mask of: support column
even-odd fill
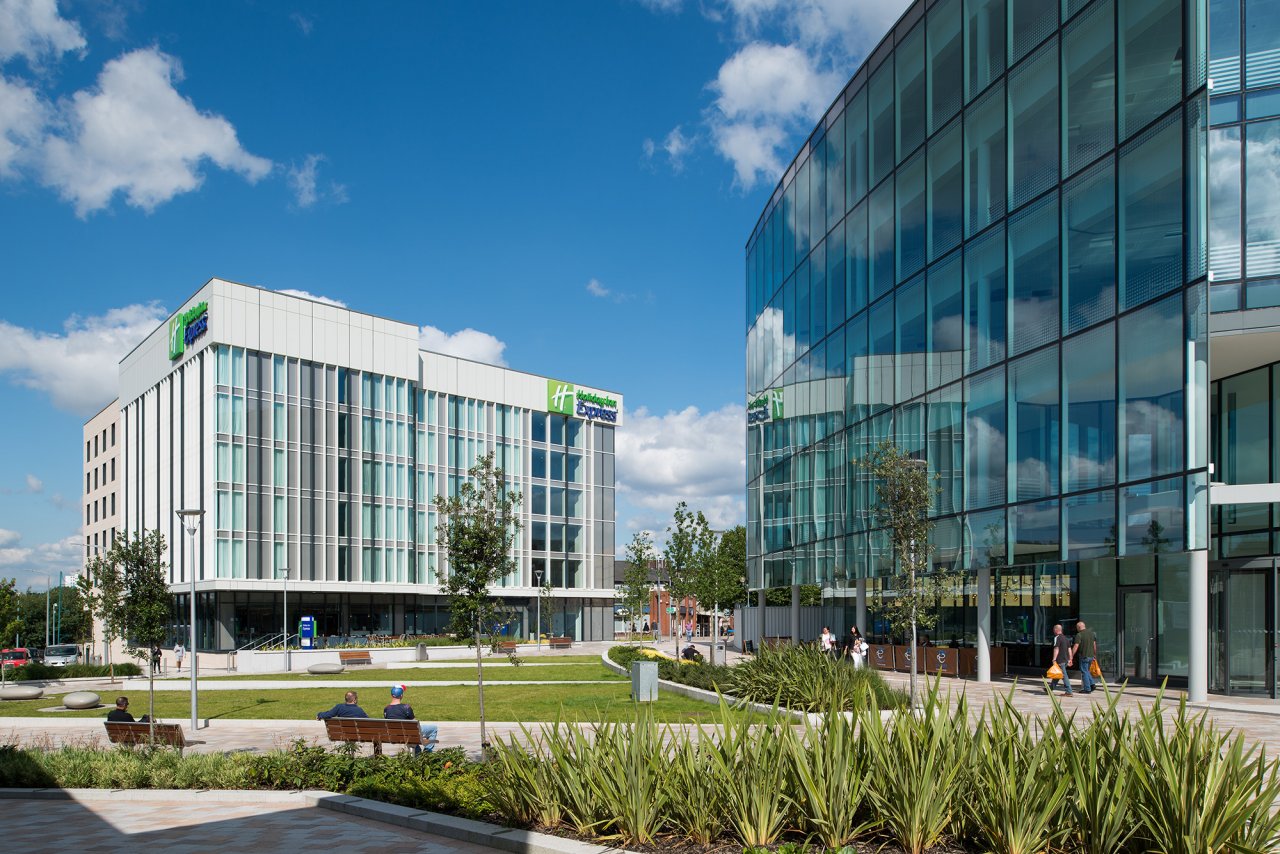
[[[856,625],[865,638],[870,638],[870,628],[867,623],[867,578],[859,578],[856,583],[856,588],[857,594],[856,599],[855,614]]]
[[[985,683],[991,681],[990,640],[991,636],[991,611],[990,607],[991,591],[991,567],[982,567],[977,572],[977,646],[976,650],[978,682]]]
[[[1208,551],[1204,549],[1190,552],[1189,571],[1189,641],[1188,700],[1192,702],[1206,702],[1208,691],[1208,662],[1210,645],[1209,630],[1209,586]]]
[[[755,647],[758,653],[763,648],[764,640],[766,635],[767,595],[767,589],[761,588],[757,593],[757,610],[758,614],[756,638],[755,639]]]
[[[793,644],[799,644],[801,640],[801,620],[800,616],[801,588],[800,584],[791,584],[790,634]]]

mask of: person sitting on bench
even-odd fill
[[[368,718],[366,712],[357,704],[358,694],[354,690],[345,693],[344,703],[335,704],[330,710],[318,712],[316,716],[317,720],[325,720],[336,717],[349,718]]]
[[[391,687],[391,701],[384,709],[384,719],[409,720],[417,720],[411,706],[402,700],[407,687],[402,683]],[[419,727],[424,742],[434,742],[437,740],[438,728],[435,724],[421,723]],[[433,752],[434,743],[428,743],[426,747],[427,752]],[[419,745],[413,745],[414,752],[418,753],[421,749]]]
[[[106,720],[110,722],[129,722],[150,723],[150,719],[148,715],[144,715],[140,720],[136,721],[132,714],[127,711],[129,701],[127,697],[122,695],[118,697],[115,702],[115,708],[108,713]]]

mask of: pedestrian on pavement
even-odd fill
[[[180,641],[175,644],[173,652],[176,664],[176,668],[178,672],[181,672],[182,664],[185,653],[185,648]]]
[[[161,669],[161,651],[159,645],[156,644],[151,647],[151,672],[153,675],[159,673]]]
[[[403,701],[404,694],[408,686],[403,684],[398,684],[391,687],[391,701],[384,709],[384,719],[405,720],[416,720],[415,714],[411,706]],[[427,752],[432,752],[437,741],[438,725],[427,723],[420,723],[419,727]],[[411,745],[415,754],[420,753],[422,748],[420,745]]]
[[[824,626],[820,636],[820,646],[824,654],[830,655],[834,648],[835,639],[829,627]]]
[[[331,709],[317,713],[316,718],[321,721],[336,717],[347,718],[368,718],[367,714],[358,704],[358,694],[354,691],[347,691],[344,697],[344,702],[336,704]]]
[[[1095,633],[1087,627],[1086,623],[1082,620],[1077,623],[1077,633],[1075,637],[1072,652],[1078,662],[1081,672],[1082,693],[1087,694],[1094,690],[1095,682],[1091,670],[1093,664],[1097,657],[1097,639]]]
[[[855,669],[859,669],[866,666],[866,657],[869,647],[865,639],[856,625],[851,628],[851,635],[849,649],[850,656]]]
[[[1069,640],[1063,632],[1063,626],[1058,623],[1053,626],[1052,662],[1058,665],[1062,672],[1061,680],[1064,686],[1064,692],[1066,696],[1073,696],[1069,673],[1073,658],[1073,648]],[[1059,680],[1055,678],[1050,680],[1047,690],[1051,695]]]

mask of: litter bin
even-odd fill
[[[658,700],[658,663],[651,661],[646,662],[636,661],[631,664],[632,699],[638,702],[652,702]]]
[[[417,645],[416,660],[420,662],[428,661],[429,657],[427,644],[423,643],[418,643]]]

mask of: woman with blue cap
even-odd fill
[[[403,697],[408,686],[403,684],[392,685],[391,692],[391,701],[384,709],[384,719],[411,720],[416,720],[415,714],[411,706],[403,701]],[[419,726],[427,751],[431,752],[437,742],[438,727],[434,724],[424,723]],[[413,745],[414,752],[418,753],[422,749],[417,745]]]

